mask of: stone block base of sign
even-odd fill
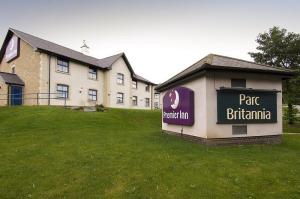
[[[238,145],[257,144],[280,144],[282,141],[282,135],[275,135],[261,136],[241,137],[221,138],[207,138],[209,139],[194,136],[185,134],[181,134],[176,132],[166,131],[163,130],[163,134],[164,133],[172,135],[175,135],[184,139],[186,139],[197,143],[211,146],[226,145]]]

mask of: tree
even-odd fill
[[[255,62],[272,66],[295,70],[295,77],[289,80],[286,80],[283,85],[283,94],[284,100],[288,105],[288,109],[285,115],[287,119],[289,124],[293,124],[295,122],[296,116],[295,118],[296,111],[294,107],[295,103],[299,103],[297,96],[297,94],[299,98],[300,88],[300,35],[292,32],[287,32],[287,30],[275,26],[272,28],[270,28],[268,32],[260,33],[257,38],[256,41],[258,44],[257,48],[258,52],[249,52],[250,56],[254,59]]]

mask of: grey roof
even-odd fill
[[[134,74],[133,77],[135,79],[143,82],[152,84],[153,85],[157,85],[148,80],[136,74]]]
[[[122,56],[127,65],[133,77],[134,76],[136,75],[133,70],[124,52],[112,56],[101,59],[97,59],[97,58],[86,55],[82,53],[51,42],[23,32],[15,29],[10,28],[8,32],[3,45],[0,52],[0,61],[1,61],[4,55],[5,51],[5,46],[4,44],[9,41],[10,37],[14,34],[16,35],[23,40],[33,47],[35,50],[39,50],[47,53],[51,53],[64,57],[83,63],[97,67],[103,69],[110,69],[113,63],[117,61]],[[146,81],[151,84],[153,84],[153,83],[139,76],[139,77],[144,80],[141,81]]]
[[[179,80],[187,78],[192,75],[198,72],[211,69],[218,70],[225,70],[223,69],[230,70],[239,71],[256,72],[260,72],[274,74],[278,74],[283,75],[292,76],[294,71],[287,69],[260,64],[252,62],[225,56],[213,54],[208,55],[189,67],[171,78],[163,83],[159,84],[156,89],[159,91],[162,90],[172,84]]]
[[[25,85],[23,81],[18,75],[10,73],[0,72],[0,80],[2,80],[7,84]]]

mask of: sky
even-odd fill
[[[117,1],[113,0],[86,0],[82,1],[76,0],[4,0],[0,0],[0,42],[2,43],[9,27],[17,29],[78,51],[79,51],[84,39],[90,48],[90,55],[97,58],[102,58],[124,52],[136,73],[155,83],[162,83],[210,53],[218,54],[253,61],[247,52],[254,52],[257,45],[255,41],[258,34],[266,31],[273,26],[278,26],[292,32],[300,33],[300,0],[256,0],[246,1],[230,0],[226,1],[208,0],[186,0],[182,1],[176,0],[172,1],[164,0],[121,0]]]

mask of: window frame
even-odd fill
[[[88,69],[88,78],[92,80],[97,80],[98,78],[98,73],[97,75],[98,70],[94,67],[91,67],[91,65]],[[92,71],[94,72],[91,72]]]
[[[138,82],[135,80],[132,81],[132,87],[133,89],[138,89]],[[136,85],[134,86],[134,85]],[[135,84],[134,83],[135,83]]]
[[[145,98],[145,107],[150,107],[150,98]]]
[[[57,58],[56,71],[62,73],[69,74],[70,72],[70,65],[69,60],[62,58]],[[65,71],[64,68],[68,69]],[[67,64],[64,64],[65,63]]]
[[[70,89],[69,85],[65,84],[57,84],[56,87],[56,91],[58,95],[57,96],[58,99],[69,99],[69,89],[70,91],[69,87]],[[66,88],[67,88],[67,91],[62,90],[64,89],[60,90],[59,91],[59,87]],[[63,94],[63,96],[59,96],[62,94]],[[65,93],[67,94],[64,94]]]
[[[91,101],[97,101],[98,99],[98,93],[96,89],[88,89],[88,100]],[[93,93],[94,92],[96,93]]]
[[[150,84],[146,85],[145,90],[146,92],[150,92],[150,85],[148,85]]]
[[[138,106],[138,96],[132,96],[132,105],[134,106]]]
[[[124,74],[120,73],[117,73],[117,80],[116,80],[118,85],[124,85],[125,79]],[[120,77],[122,78],[119,78]]]
[[[124,104],[124,93],[120,92],[117,92],[117,104]],[[118,96],[121,95],[121,97]],[[120,101],[120,99],[121,99],[121,100]]]

